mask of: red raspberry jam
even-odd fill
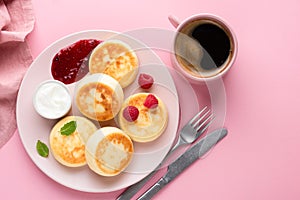
[[[54,79],[62,82],[66,84],[70,84],[75,82],[81,79],[89,72],[89,68],[88,63],[89,55],[96,46],[102,42],[102,41],[94,39],[83,39],[85,40],[80,40],[60,50],[54,57],[52,61],[51,72]]]

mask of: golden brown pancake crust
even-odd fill
[[[72,164],[80,164],[85,162],[85,146],[80,139],[77,132],[76,132],[71,135],[67,136],[63,135],[59,137],[54,137],[51,143],[52,148],[56,155],[63,159],[66,162]],[[71,145],[70,143],[71,140]]]
[[[84,117],[76,116],[67,116],[54,125],[52,129],[49,137],[50,141],[50,147],[54,157],[57,161],[66,166],[73,167],[77,167],[82,166],[86,164],[85,153],[85,146],[84,137],[88,137],[88,136],[93,134],[97,129],[95,125],[90,121]],[[76,121],[77,126],[75,131],[69,135],[62,135],[60,130],[64,125],[71,121]]]
[[[97,163],[98,168],[102,170],[105,173],[112,173],[114,174],[119,172],[126,167],[129,162],[130,162],[133,151],[133,146],[131,141],[125,136],[119,133],[112,133],[108,135],[107,135],[105,139],[104,139],[98,144],[96,152],[96,157],[100,159],[96,161]],[[123,145],[124,147],[125,153],[126,151],[128,155],[120,162],[120,165],[118,169],[115,169],[107,164],[103,161],[101,161],[101,160],[102,155],[103,157],[103,152],[111,144]]]
[[[154,140],[158,138],[163,132],[167,126],[168,122],[168,114],[167,109],[161,99],[156,96],[158,100],[158,107],[153,109],[149,108],[143,105],[149,93],[138,93],[133,95],[132,95],[126,99],[122,106],[122,108],[119,114],[119,124],[122,130],[130,136],[133,141],[140,142],[149,142]],[[128,106],[133,106],[137,107],[139,111],[138,119],[132,122],[129,122],[122,116],[123,110]]]
[[[125,43],[121,41],[117,40],[109,40],[104,42],[99,45],[93,51],[89,59],[89,69],[91,74],[98,73],[102,73],[106,74],[110,76],[119,82],[122,88],[126,87],[134,81],[136,77],[138,69],[138,59],[134,51]]]
[[[114,92],[113,89],[106,85],[101,83],[95,82],[91,83],[89,83],[84,85],[79,91],[76,98],[78,108],[84,115],[92,119],[101,121],[105,121],[113,118],[117,112],[116,107],[118,107],[118,102]]]

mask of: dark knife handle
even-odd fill
[[[166,185],[167,185],[168,181],[165,180],[163,176],[162,178],[158,179],[160,180],[158,181],[151,187],[141,196],[136,200],[149,200],[157,193]]]
[[[128,200],[132,198],[148,181],[155,175],[157,171],[155,170],[153,171],[147,176],[137,183],[136,183],[133,185],[129,187],[125,190],[127,192],[123,192],[116,200]]]

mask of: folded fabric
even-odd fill
[[[0,0],[0,148],[8,141],[16,130],[17,127],[16,122],[16,100],[19,87],[23,77],[28,67],[32,61],[32,57],[26,41],[26,37],[32,30],[34,26],[34,19],[33,8],[31,0]]]

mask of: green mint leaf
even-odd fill
[[[65,136],[71,135],[75,131],[77,126],[76,121],[71,121],[65,124],[64,125],[60,130],[60,133],[63,135],[67,135]]]
[[[43,157],[48,157],[49,153],[49,149],[46,144],[42,142],[39,140],[38,140],[36,144],[36,148],[39,155]]]

